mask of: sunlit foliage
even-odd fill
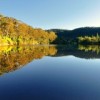
[[[78,38],[79,43],[88,44],[94,44],[98,43],[96,44],[100,43],[100,36],[98,34],[95,36],[87,36],[81,37],[83,36],[79,37]]]
[[[0,15],[0,45],[16,45],[31,44],[48,44],[53,42],[56,38],[57,37],[54,32],[48,32],[38,28],[37,29],[30,26],[20,21],[13,18],[2,16],[4,15]]]

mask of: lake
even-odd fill
[[[0,47],[0,100],[100,100],[100,46],[96,45],[89,45],[85,46],[81,45],[75,46],[63,46],[65,45],[58,46],[50,45],[52,46],[43,45],[41,46],[24,46],[18,47],[8,46]]]

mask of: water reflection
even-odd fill
[[[59,57],[72,55],[76,57],[83,58],[87,59],[100,58],[100,46],[98,45],[86,45],[88,46],[83,45],[73,46],[62,45],[60,46],[19,46],[21,47],[8,46],[0,47],[0,75],[2,75],[2,74],[10,72],[20,68],[32,61],[38,59],[40,59],[45,56]]]
[[[2,75],[4,73],[10,72],[15,70],[19,68],[32,61],[32,60],[39,59],[40,59],[44,56],[52,56],[56,54],[57,50],[54,46],[26,46],[16,47],[10,46],[8,47],[0,47],[0,74]]]
[[[0,72],[2,76],[0,78],[0,99],[3,100],[64,100],[68,99],[69,100],[100,100],[100,60],[95,59],[100,57],[100,53],[99,52],[97,53],[99,46],[89,46],[90,49],[91,48],[97,48],[97,51],[96,49],[92,51],[92,49],[85,50],[88,48],[87,46],[78,45],[80,46],[69,46],[65,45],[67,46],[32,46],[12,47],[13,46],[7,47],[0,47]],[[10,72],[13,71],[15,72],[3,75],[5,73]],[[21,68],[20,71],[16,69]],[[74,56],[69,56],[69,55],[73,55]],[[45,58],[41,59],[42,57],[43,57]],[[36,59],[40,59],[42,60],[38,60]],[[91,57],[91,60],[86,59],[90,59]],[[96,58],[94,59],[92,59],[92,58]],[[48,56],[46,57],[43,56]],[[76,58],[79,57],[81,58]],[[85,59],[80,59],[83,58]]]
[[[57,52],[56,56],[67,56],[72,55],[79,58],[90,59],[99,59],[100,57],[100,46],[98,45],[78,45],[74,46],[57,46],[57,48],[58,52]]]
[[[100,45],[79,45],[79,48],[78,49],[82,51],[89,52],[89,51],[94,52],[98,54],[100,53]]]

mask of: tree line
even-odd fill
[[[78,37],[78,42],[81,44],[100,44],[100,36],[97,32],[97,35],[93,36],[95,35],[89,36],[84,36]]]

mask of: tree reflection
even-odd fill
[[[82,51],[89,52],[89,51],[94,52],[98,54],[100,53],[100,46],[98,45],[80,45],[79,44],[78,49]]]
[[[98,45],[81,45],[73,46],[69,45],[71,46],[66,45],[54,46],[40,46],[36,45],[38,46],[21,46],[17,47],[11,46],[6,46],[0,47],[0,72],[1,76],[2,74],[10,72],[18,69],[29,63],[34,60],[39,59],[40,59],[45,56],[59,57],[72,55],[79,58],[91,59],[98,58],[100,59],[100,46]]]
[[[2,75],[3,73],[7,73],[15,70],[27,64],[33,60],[38,59],[40,59],[45,56],[52,56],[56,54],[57,52],[57,50],[55,46],[22,46],[20,47],[6,46],[7,47],[3,46],[5,47],[0,47],[0,74]]]
[[[66,45],[65,46],[63,45],[59,45],[61,46],[57,46],[57,52],[55,56],[57,57],[60,56],[60,57],[63,56],[67,56],[71,55],[79,58],[90,59],[100,59],[100,46],[98,45],[76,45],[72,46],[74,45],[68,45],[70,46]]]

